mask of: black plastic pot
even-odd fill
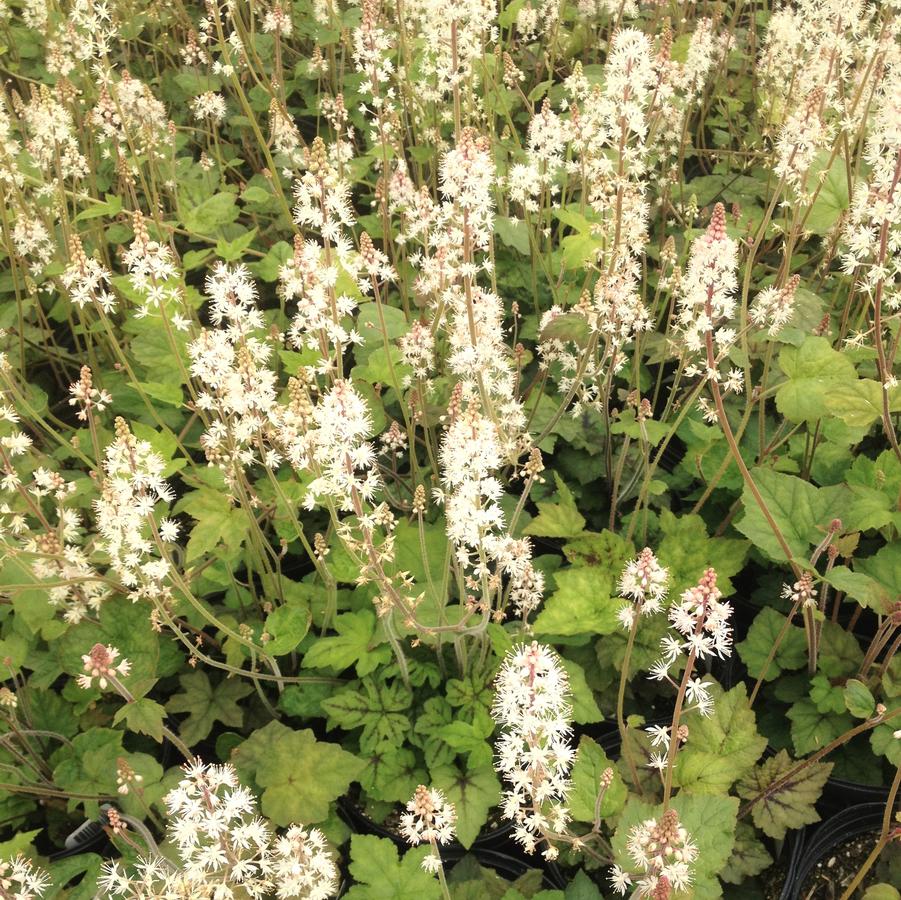
[[[47,855],[52,862],[88,852],[97,852],[106,857],[113,848],[104,829],[109,823],[106,812],[110,805],[104,804],[101,808],[99,818],[94,820],[86,820],[68,835],[64,843],[64,847]]]
[[[881,804],[883,809],[889,797],[890,788],[888,785],[875,785],[860,783],[838,778],[829,778],[824,786],[822,797],[818,807],[827,813],[838,812],[856,806],[868,804]]]
[[[867,832],[878,831],[881,825],[885,809],[885,803],[866,803],[847,808],[817,826],[809,826],[802,831],[794,845],[785,884],[779,900],[802,900],[801,891],[817,864],[843,843]]]

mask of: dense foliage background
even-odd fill
[[[187,4],[179,0],[0,1],[0,329],[0,542],[0,821],[0,897],[155,897],[544,898],[789,897],[798,830],[863,797],[881,805],[848,869],[807,883],[802,896],[899,898],[898,809],[901,775],[901,451],[897,437],[901,224],[901,4],[855,0],[680,2],[511,0],[308,0]]]

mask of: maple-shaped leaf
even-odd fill
[[[739,655],[753,678],[762,677],[766,681],[773,680],[786,670],[794,670],[803,667],[807,660],[807,648],[803,628],[793,624],[785,625],[785,615],[767,606],[758,613],[748,632],[746,639],[735,646]],[[770,654],[774,645],[777,649],[771,660]]]
[[[401,859],[394,843],[388,839],[367,835],[353,835],[351,842],[351,855],[350,872],[355,882],[346,895],[347,900],[424,900],[439,900],[442,895],[440,886],[436,878],[422,868],[422,858],[432,851],[428,846],[408,850]]]
[[[832,770],[832,763],[810,763],[784,784],[779,784],[780,779],[796,765],[787,752],[783,750],[766,760],[738,783],[737,790],[742,798],[754,801],[751,811],[754,824],[769,836],[778,839],[784,838],[786,831],[819,821],[820,817],[814,807]]]
[[[96,727],[78,736],[52,755],[53,779],[56,786],[70,794],[88,797],[110,795],[117,797],[117,805],[127,813],[134,815],[146,814],[145,802],[155,802],[161,795],[159,783],[163,775],[163,768],[148,754],[127,752],[123,747],[123,731]],[[124,760],[141,778],[142,796],[132,792],[125,795],[117,794],[117,772],[119,759]],[[70,811],[83,804],[85,812],[92,818],[99,813],[98,799],[78,799],[74,797],[69,800]]]
[[[463,847],[470,847],[488,818],[489,810],[500,802],[500,783],[492,765],[488,764],[475,768],[460,769],[454,765],[439,766],[431,769],[431,785],[442,790],[455,806],[457,812],[456,835]]]
[[[786,714],[791,723],[791,734],[795,752],[801,756],[821,749],[853,726],[853,719],[848,713],[824,713],[819,710],[813,700],[803,698],[793,704]]]
[[[678,755],[675,774],[678,785],[695,793],[726,793],[731,785],[756,763],[766,748],[766,738],[758,734],[755,714],[749,706],[746,687],[743,683],[724,693],[718,685],[711,689],[714,705],[713,715],[705,717],[695,711],[686,715],[684,724],[688,726],[689,740]]]
[[[377,633],[377,622],[375,614],[369,609],[345,613],[336,617],[335,624],[337,635],[318,638],[306,653],[302,664],[304,668],[330,668],[341,671],[354,664],[358,676],[363,677],[389,661],[391,653],[382,636]]]
[[[243,723],[243,711],[237,702],[252,692],[252,686],[243,680],[226,678],[214,686],[204,671],[197,670],[179,676],[182,692],[173,696],[167,704],[168,711],[189,714],[180,724],[179,735],[189,747],[208,737],[216,721],[230,727],[240,727]]]
[[[411,707],[413,693],[399,681],[389,682],[367,678],[356,688],[343,689],[330,698],[322,701],[321,706],[328,716],[328,728],[336,725],[349,731],[362,726],[360,748],[363,753],[377,753],[383,750],[401,746],[411,727],[409,719],[405,713]]]
[[[345,793],[351,783],[360,777],[366,765],[365,761],[344,750],[337,744],[317,741],[311,729],[298,731],[281,731],[269,745],[268,752],[257,759],[255,781],[263,790],[261,801],[262,812],[278,826],[286,826],[296,822],[319,823],[328,817],[330,803]]]
[[[732,884],[740,884],[748,877],[756,875],[768,868],[773,862],[773,858],[761,841],[757,838],[753,827],[741,821],[737,826],[735,843],[728,861],[726,865],[720,874],[720,878],[725,882]]]
[[[370,798],[390,803],[407,802],[419,784],[428,783],[428,775],[418,762],[416,754],[411,750],[400,746],[368,756],[364,770],[359,777],[360,784]]]
[[[539,513],[523,530],[523,534],[546,537],[568,538],[580,535],[585,530],[586,520],[579,512],[573,494],[558,474],[553,472],[560,503],[551,503],[544,501],[537,501]]]

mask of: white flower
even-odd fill
[[[712,701],[710,695],[709,688],[712,682],[705,682],[702,678],[691,677],[686,686],[686,695],[689,702],[696,704],[699,711],[702,715],[709,715],[712,710]]]
[[[109,679],[128,676],[132,667],[129,661],[123,658],[118,663],[114,662],[120,654],[117,648],[97,643],[88,654],[82,656],[85,673],[78,676],[77,681],[80,687],[87,689],[91,688],[95,680],[102,691],[108,687]]]
[[[239,781],[232,765],[204,765],[199,759],[184,766],[184,778],[164,798],[169,820],[168,835],[179,856],[179,865],[160,858],[140,858],[130,871],[116,863],[105,863],[98,885],[105,895],[132,900],[155,898],[195,897],[216,900],[238,900],[245,897],[311,900],[325,900],[334,896],[338,886],[338,873],[320,830],[292,824],[282,836],[273,836],[269,825],[257,815],[257,800]]]
[[[439,844],[449,843],[454,837],[456,818],[456,809],[440,790],[419,785],[406,806],[406,811],[401,817],[400,829],[401,833],[411,845],[416,846],[424,841],[432,845],[432,851],[422,859],[422,868],[434,874],[441,868],[442,863],[437,848]]]
[[[634,601],[639,612],[643,615],[650,615],[660,611],[668,590],[669,574],[667,567],[661,566],[650,548],[644,548],[638,557],[628,562],[625,567],[619,581],[619,591],[625,597]]]
[[[617,893],[625,894],[628,888],[632,883],[631,875],[618,866],[614,865],[612,868],[612,873],[610,877],[611,882],[614,889]]]
[[[648,898],[656,896],[655,889],[663,877],[679,892],[690,886],[693,876],[691,865],[697,858],[698,850],[686,829],[680,824],[677,812],[673,809],[667,809],[658,820],[648,819],[633,827],[629,832],[626,849],[634,864],[634,868],[630,873],[618,866],[614,866],[611,880],[616,891],[622,894],[633,881],[636,885],[635,897]]]
[[[570,786],[569,773],[576,754],[570,743],[571,708],[568,702],[569,688],[568,677],[556,654],[550,648],[534,643],[516,647],[507,654],[495,681],[495,696],[492,715],[501,727],[501,734],[496,744],[498,759],[496,766],[508,784],[502,804],[504,816],[515,823],[514,837],[530,854],[549,830],[564,828],[569,818],[566,802]]]
[[[679,302],[677,322],[688,352],[696,352],[704,349],[706,335],[714,331],[716,326],[732,319],[735,313],[735,302],[737,255],[737,243],[726,235],[725,209],[722,203],[716,203],[707,231],[692,242],[688,266],[682,282],[682,295]]]
[[[207,119],[216,124],[224,120],[227,111],[225,99],[222,95],[211,91],[207,91],[193,99],[190,104],[192,111],[198,120]]]
[[[325,900],[335,895],[338,889],[338,871],[329,851],[323,834],[318,828],[306,828],[300,825],[291,825],[283,835],[276,837],[271,851],[272,879],[277,888],[276,895],[280,900],[297,897],[303,900]]]
[[[172,519],[164,518],[159,522],[159,534],[163,541],[170,542],[177,540],[180,530],[179,524]]]
[[[161,475],[167,464],[153,449],[149,442],[136,439],[123,419],[117,417],[115,422],[116,438],[106,449],[103,462],[104,477],[99,496],[93,503],[102,550],[110,557],[113,570],[130,592],[131,599],[138,600],[151,595],[157,600],[168,595],[169,587],[165,584],[169,563],[158,556],[158,548],[152,539],[148,521],[152,517],[157,504],[172,502],[175,493]]]
[[[645,731],[650,735],[652,746],[669,746],[669,726],[653,725],[646,728]]]
[[[668,613],[672,627],[681,635],[681,641],[668,634],[663,638],[661,644],[663,655],[661,662],[668,670],[682,652],[693,654],[696,659],[704,660],[711,656],[722,658],[732,654],[732,636],[729,621],[732,611],[730,604],[720,602],[722,595],[716,585],[717,577],[714,569],[708,568],[697,585],[684,591],[679,601],[669,608]]]
[[[0,892],[2,896],[11,900],[36,900],[44,895],[51,883],[49,874],[36,866],[26,857],[20,854],[14,858],[0,861]]]

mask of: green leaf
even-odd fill
[[[102,869],[103,859],[95,853],[81,853],[73,857],[67,857],[53,862],[49,867],[51,878],[50,894],[44,894],[45,900],[94,900],[97,896],[96,885]],[[77,884],[70,887],[65,887],[76,880]]]
[[[616,420],[610,425],[610,434],[624,434],[636,440],[647,440],[651,446],[655,446],[669,434],[669,426],[652,419],[647,419],[640,423],[634,412],[631,408],[620,412]],[[665,490],[665,482],[656,481],[649,484],[661,484]],[[651,493],[660,493],[652,488]]]
[[[204,670],[199,669],[181,675],[179,679],[183,691],[171,697],[167,705],[169,711],[189,714],[179,727],[179,735],[190,747],[207,737],[217,721],[229,727],[241,727],[243,723],[243,711],[237,702],[253,692],[253,688],[248,682],[239,678],[225,678],[214,686]]]
[[[142,779],[142,798],[133,793],[118,796],[117,804],[130,814],[146,812],[145,804],[161,797],[159,785],[163,772],[162,768],[151,756],[141,753],[129,753],[122,748],[124,732],[95,726],[90,730],[73,738],[71,743],[53,754],[53,781],[56,787],[72,794],[117,796],[117,774],[118,760],[123,759]],[[69,799],[69,810],[82,804],[89,817],[96,816],[99,808],[98,801]]]
[[[154,738],[157,742],[161,742],[163,737],[163,721],[166,715],[164,707],[158,703],[148,698],[140,698],[131,703],[128,703],[118,709],[113,721],[117,724],[124,719],[129,729],[134,732],[148,735]]]
[[[248,516],[243,509],[234,507],[226,494],[207,488],[187,493],[176,505],[173,512],[187,511],[197,522],[192,531],[187,545],[186,560],[190,562],[217,548],[223,542],[229,551],[238,550],[249,528]]]
[[[241,198],[245,203],[264,204],[268,202],[272,199],[273,195],[263,187],[256,185],[250,185],[241,193]]]
[[[160,658],[160,643],[158,635],[149,627],[147,607],[122,597],[107,599],[100,608],[99,623],[86,620],[67,630],[53,645],[61,668],[71,676],[83,673],[82,655],[87,654],[95,643],[113,646],[131,663],[131,672],[125,682],[127,686],[152,679],[156,676]]]
[[[562,549],[567,559],[574,565],[594,566],[618,574],[627,560],[634,554],[632,546],[627,544],[621,537],[608,530],[599,533],[585,532],[565,543]]]
[[[432,786],[443,791],[456,808],[457,814],[456,837],[465,848],[470,847],[487,821],[490,810],[500,802],[500,794],[501,786],[493,767],[490,763],[483,766],[461,770],[455,765],[438,766],[430,770]]]
[[[819,816],[814,808],[832,769],[832,763],[808,763],[791,779],[777,787],[777,781],[795,767],[795,763],[786,751],[782,750],[774,756],[766,760],[740,781],[737,789],[740,796],[749,801],[759,797],[750,809],[754,824],[770,837],[780,840],[785,837],[786,831],[819,821]]]
[[[896,599],[901,593],[901,541],[896,540],[883,546],[875,555],[857,560],[855,564],[856,569],[873,578],[886,589],[891,600]]]
[[[257,227],[245,232],[241,235],[233,240],[227,241],[221,238],[217,242],[215,250],[216,255],[226,262],[233,262],[240,260],[245,250],[250,246],[257,234]]]
[[[337,635],[318,638],[306,653],[302,663],[303,668],[330,668],[341,671],[354,665],[358,676],[363,677],[389,661],[391,657],[390,648],[383,645],[383,638],[376,633],[376,615],[370,610],[361,610],[356,612],[344,613],[336,617],[335,624]]]
[[[840,486],[818,488],[800,478],[763,468],[754,468],[751,475],[769,511],[786,541],[794,557],[801,558],[808,556],[808,548],[819,543],[825,535],[831,522],[840,512],[847,488]],[[752,492],[746,487],[742,495],[743,516],[735,527],[771,558],[784,562],[786,557]]]
[[[369,756],[365,761],[366,767],[360,776],[360,783],[367,796],[375,800],[391,803],[407,803],[418,785],[428,782],[427,773],[419,764],[415,753],[411,750],[398,747]]]
[[[749,707],[745,684],[740,684],[725,693],[716,685],[710,690],[715,702],[713,715],[705,717],[694,711],[684,718],[689,730],[689,740],[678,754],[675,775],[678,784],[696,794],[727,793],[732,784],[752,768],[766,748],[767,740],[757,732],[755,712]]]
[[[562,569],[554,574],[557,590],[547,599],[534,624],[536,634],[543,635],[566,636],[589,634],[609,634],[618,628],[617,612],[621,602],[611,596],[612,573],[591,566],[578,566]]]
[[[293,254],[292,246],[285,241],[278,241],[270,247],[265,257],[255,263],[251,263],[247,266],[255,276],[269,283],[277,281],[280,268]]]
[[[876,702],[871,692],[863,682],[857,679],[851,679],[845,684],[844,695],[844,703],[850,713],[857,718],[868,719],[874,714]]]
[[[586,520],[578,511],[573,494],[559,475],[555,471],[554,476],[560,503],[537,502],[539,513],[522,532],[525,534],[546,537],[576,537],[584,531]]]
[[[819,669],[827,676],[835,679],[846,678],[858,672],[863,659],[863,654],[859,644],[853,634],[834,622],[828,620],[822,623],[820,642]]]
[[[528,229],[525,222],[521,220],[503,216],[496,216],[494,223],[495,231],[506,246],[512,247],[526,257],[531,254]]]
[[[598,706],[593,692],[586,679],[585,671],[577,662],[564,658],[560,659],[569,677],[573,720],[578,724],[587,724],[604,721],[604,714]]]
[[[116,761],[122,754],[122,732],[104,728],[94,728],[75,737],[70,747],[58,754],[63,759],[54,767],[53,776],[55,785],[60,789],[74,793],[94,794],[115,793]]]
[[[271,640],[265,645],[267,653],[273,656],[280,656],[293,652],[298,646],[306,635],[312,619],[312,615],[308,605],[302,602],[290,601],[284,605],[280,606],[267,616],[265,630],[270,636]]]
[[[407,333],[411,329],[403,310],[383,304],[379,306],[375,303],[367,303],[360,308],[356,322],[357,328],[365,342],[364,349],[384,348],[386,335],[389,341],[393,341]],[[384,332],[381,328],[384,319]]]
[[[503,28],[507,28],[514,24],[520,12],[525,4],[525,0],[511,0],[511,3],[506,4],[503,10],[498,17],[498,24]]]
[[[853,721],[848,714],[822,713],[811,699],[803,698],[793,704],[787,714],[792,723],[791,728],[792,739],[796,753],[803,755],[820,749],[852,727]]]
[[[829,169],[824,178],[822,174],[830,157],[827,152],[820,152],[809,170],[807,189],[812,195],[818,184],[822,185],[805,221],[805,229],[818,235],[825,235],[835,224],[850,204],[849,188],[845,162],[839,155],[832,159]]]
[[[422,868],[422,860],[431,850],[429,846],[408,850],[401,860],[396,846],[391,840],[367,835],[353,835],[351,842],[351,860],[349,868],[355,883],[344,896],[349,900],[436,900],[440,900],[442,894],[437,879]]]
[[[827,409],[833,415],[841,419],[848,426],[854,428],[868,428],[883,415],[883,396],[885,389],[880,382],[871,379],[848,380],[835,385],[828,393],[825,399]],[[901,407],[901,391],[892,387],[889,391],[889,410],[896,413]]]
[[[901,741],[894,735],[898,725],[898,719],[884,723],[873,730],[870,737],[870,744],[874,754],[878,756],[885,756],[889,763],[895,766],[901,766]]]
[[[494,731],[494,724],[490,716],[486,712],[475,716],[471,723],[454,719],[441,730],[440,737],[449,746],[458,753],[466,753],[469,757],[469,766],[473,767],[489,763],[493,757],[493,751],[488,739]]]
[[[109,194],[105,198],[105,202],[98,202],[93,204],[78,214],[75,218],[75,222],[85,221],[103,217],[113,218],[122,210],[122,200],[117,196]]]
[[[208,236],[215,234],[221,226],[234,222],[240,212],[235,203],[235,195],[230,193],[222,192],[209,197],[198,205],[182,210],[182,221],[186,230],[193,235]]]
[[[786,616],[772,608],[766,607],[760,611],[749,629],[747,638],[736,645],[739,656],[748,669],[749,675],[753,678],[760,678],[770,652],[776,643],[785,624]],[[807,661],[807,645],[803,628],[795,625],[790,625],[766,671],[764,681],[772,681],[784,671],[803,668]]]
[[[626,802],[627,790],[619,772],[600,746],[590,737],[583,735],[580,739],[571,777],[572,785],[569,796],[569,809],[574,819],[591,824],[594,822],[595,808],[603,773],[609,768],[613,773],[613,779],[603,796],[600,808],[600,815],[602,819],[614,816],[622,809]]]
[[[901,696],[901,657],[895,654],[884,673],[881,680],[881,685],[886,698],[893,699]]]
[[[739,822],[736,832],[736,840],[730,857],[724,870],[720,874],[721,880],[733,884],[741,884],[745,879],[761,873],[773,863],[773,859],[763,844],[755,835],[754,829],[747,823]]]
[[[565,344],[572,343],[581,349],[587,348],[591,338],[591,329],[585,317],[577,313],[569,312],[555,315],[545,324],[540,336],[542,341],[559,341]]]
[[[893,498],[889,498],[884,492],[863,486],[855,485],[850,488],[848,502],[843,506],[841,520],[845,531],[863,531],[879,529],[889,524],[893,517]]]
[[[142,381],[137,385],[141,390],[151,398],[172,406],[181,407],[184,401],[181,385],[179,384],[150,381]]]
[[[836,388],[854,381],[857,377],[853,364],[847,356],[834,349],[826,338],[811,335],[807,337],[800,347],[784,346],[779,357],[780,367],[787,377],[787,381],[779,387],[776,393],[776,403],[778,411],[792,422],[815,421],[823,417],[829,395]]]
[[[279,697],[278,708],[290,715],[300,718],[323,717],[321,706],[322,701],[331,696],[334,690],[332,685],[314,683],[312,684],[288,685]]]
[[[822,578],[835,588],[846,593],[849,597],[855,600],[863,607],[879,610],[882,605],[888,602],[889,596],[884,587],[873,578],[861,572],[853,571],[846,566],[839,565],[824,573]]]
[[[579,269],[583,268],[589,261],[593,260],[597,253],[603,246],[603,240],[590,233],[566,235],[561,241],[562,259],[563,267],[568,270]]]
[[[0,860],[4,861],[23,853],[29,856],[33,855],[33,842],[35,837],[44,830],[39,828],[34,830],[19,832],[10,839],[6,841],[0,842]]]
[[[842,713],[845,709],[845,704],[843,692],[840,686],[832,684],[829,678],[824,673],[819,673],[811,679],[810,696],[820,713]]]
[[[213,255],[212,249],[207,247],[199,250],[192,250],[185,252],[182,256],[182,261],[183,267],[186,272],[199,268],[205,265]]]
[[[47,589],[26,562],[26,557],[23,555],[18,558],[7,556],[0,567],[0,588],[10,585],[17,585],[16,589],[8,591],[8,595],[11,599],[16,618],[34,634],[40,634],[42,628],[54,619],[57,609],[50,603]]]
[[[254,779],[264,790],[261,800],[262,813],[279,826],[287,826],[294,822],[319,823],[328,817],[330,804],[345,793],[351,783],[359,778],[366,763],[336,744],[317,741],[311,729],[281,732],[258,760]]]
[[[901,900],[901,893],[894,887],[885,883],[869,886],[860,900]]]
[[[410,728],[410,721],[405,713],[412,705],[412,692],[399,681],[389,682],[366,678],[357,690],[352,687],[343,689],[328,699],[322,701],[321,707],[327,713],[329,729],[335,725],[350,731],[361,726],[360,748],[363,753],[374,754],[395,747],[402,746]]]
[[[702,517],[695,515],[676,516],[664,508],[660,515],[660,528],[664,538],[659,543],[657,555],[662,564],[670,569],[670,596],[678,596],[686,589],[696,584],[706,569],[711,566],[717,570],[718,586],[726,596],[732,593],[730,578],[742,569],[749,544],[745,540],[710,537]]]
[[[446,680],[445,695],[449,704],[459,710],[454,718],[461,718],[471,722],[478,715],[483,715],[489,711],[493,701],[494,693],[490,678],[484,670],[476,669],[458,679],[454,678]]]
[[[565,891],[564,900],[604,900],[597,887],[584,870],[580,869],[575,876],[570,882]]]

